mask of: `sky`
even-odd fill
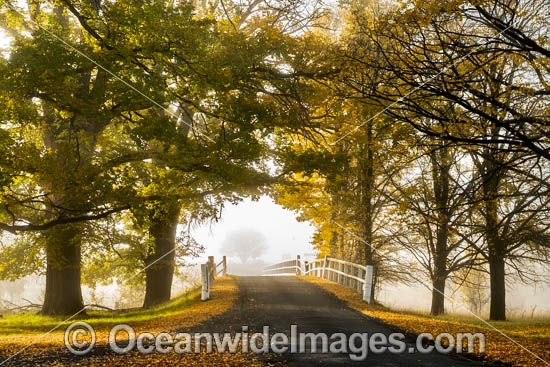
[[[192,230],[191,234],[199,243],[205,246],[206,250],[199,260],[204,261],[209,255],[219,259],[224,255],[231,255],[220,252],[223,242],[229,233],[236,230],[250,229],[260,233],[265,237],[268,250],[261,259],[268,263],[277,262],[282,259],[315,252],[310,244],[314,229],[308,222],[297,222],[295,213],[276,204],[267,196],[263,196],[257,201],[246,199],[236,205],[230,204],[225,207],[219,222],[205,225]]]

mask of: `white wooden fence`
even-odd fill
[[[222,261],[216,264],[213,256],[208,256],[208,262],[201,264],[201,269],[202,291],[201,300],[205,301],[210,298],[210,291],[211,283],[219,276],[225,276],[227,273],[227,263],[226,256],[223,256]]]
[[[311,261],[301,261],[299,254],[296,259],[284,261],[264,268],[263,273],[264,276],[299,275],[305,275],[314,276],[332,281],[338,283],[358,292],[363,294],[363,300],[368,303],[371,303],[371,292],[373,284],[373,267],[370,265],[363,265],[350,262],[327,256],[322,259],[318,259]]]
[[[302,274],[300,271],[301,267],[300,256],[298,255],[296,259],[284,261],[264,268],[263,273],[264,276],[275,275],[297,275]]]

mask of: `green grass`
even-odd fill
[[[398,309],[387,311],[432,319],[461,323],[466,325],[470,325],[495,331],[488,323],[497,329],[507,334],[513,334],[535,338],[543,341],[550,342],[550,316],[541,317],[525,318],[514,316],[509,317],[507,321],[493,321],[483,318],[484,322],[471,315],[450,313],[438,316],[432,316],[424,312],[409,310]]]
[[[0,320],[0,336],[40,333],[46,332],[57,326],[61,329],[75,321],[84,321],[91,324],[95,327],[99,327],[123,323],[136,323],[145,322],[160,317],[170,316],[196,303],[200,302],[200,286],[195,286],[167,303],[151,309],[141,310],[125,313],[119,313],[104,311],[98,311],[88,312],[87,315],[78,315],[74,318],[68,321],[64,321],[68,316],[61,316],[57,317],[38,315],[33,312],[6,314]]]

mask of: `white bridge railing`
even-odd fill
[[[373,269],[372,265],[363,265],[350,262],[327,256],[322,259],[318,259],[311,261],[301,261],[299,254],[296,259],[288,260],[266,267],[263,271],[263,276],[300,275],[307,275],[329,280],[345,286],[353,290],[363,294],[363,300],[368,303],[371,303],[371,292],[373,284]]]

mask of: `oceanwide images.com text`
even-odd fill
[[[348,354],[352,361],[364,361],[370,353],[378,354],[385,353],[418,353],[425,354],[435,352],[446,354],[454,351],[461,354],[463,351],[485,353],[485,336],[480,333],[459,333],[455,335],[445,333],[434,336],[428,333],[418,335],[414,344],[407,343],[404,333],[394,333],[387,335],[380,333],[354,333],[349,335],[342,333],[328,334],[324,333],[298,332],[298,325],[290,325],[290,335],[279,332],[271,334],[269,326],[264,326],[261,333],[250,333],[248,326],[242,326],[241,331],[234,333],[178,333],[172,334],[165,332],[155,334],[148,332],[137,333],[131,326],[124,324],[113,326],[109,334],[109,348],[116,353],[123,354],[135,351],[145,354],[156,352],[161,353],[231,353],[254,353],[258,354],[269,353],[281,354],[286,353],[321,353]],[[78,355],[88,354],[96,344],[95,331],[91,325],[83,322],[77,322],[70,325],[65,332],[65,344],[69,351]]]

